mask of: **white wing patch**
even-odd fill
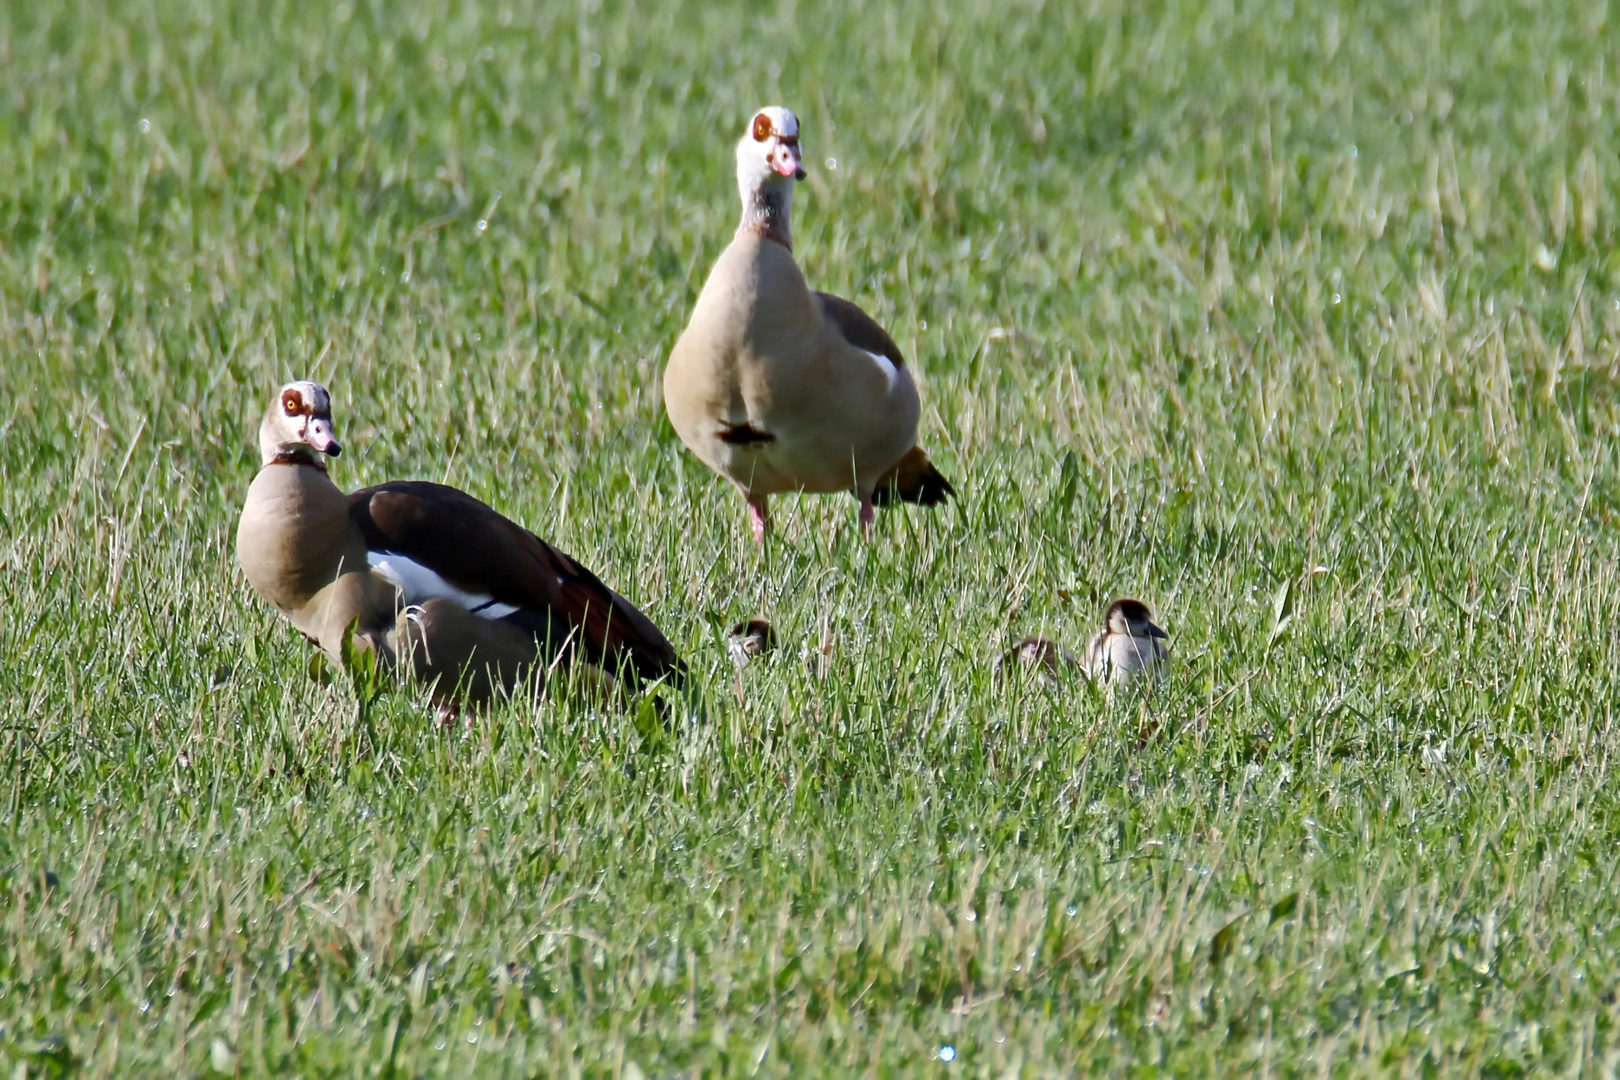
[[[898,370],[894,363],[886,356],[868,351],[863,349],[862,352],[869,357],[883,370],[891,388],[893,387],[898,377]]]
[[[454,599],[472,613],[489,619],[501,619],[517,612],[519,607],[494,600],[491,595],[470,593],[453,586],[432,569],[396,553],[369,551],[366,556],[371,569],[401,591],[403,605],[418,606],[435,599]]]

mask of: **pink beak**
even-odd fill
[[[310,417],[306,422],[304,434],[305,442],[318,451],[335,457],[341,455],[341,447],[335,438],[331,418]]]
[[[799,148],[796,143],[778,142],[771,151],[768,160],[771,168],[783,177],[801,180],[807,175],[801,164],[801,156]]]

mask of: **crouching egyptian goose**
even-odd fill
[[[777,637],[771,623],[759,616],[734,624],[729,633],[727,643],[728,654],[736,668],[742,669],[755,659],[775,649],[777,644]]]
[[[1151,609],[1139,600],[1122,598],[1113,602],[1107,610],[1104,628],[1091,639],[1085,654],[1084,665],[1089,676],[1096,681],[1117,684],[1129,682],[1142,673],[1156,678],[1167,655],[1166,633],[1154,623]]]
[[[1028,673],[1038,673],[1049,685],[1056,686],[1060,684],[1066,671],[1076,668],[1079,662],[1069,650],[1058,642],[1042,637],[1026,637],[1005,652],[997,662],[996,670],[999,675],[1009,676],[1021,668]]]
[[[671,353],[663,381],[666,410],[679,437],[705,464],[738,487],[746,499],[754,536],[762,541],[769,527],[767,500],[773,494],[794,491],[853,493],[860,501],[860,524],[869,531],[876,505],[900,501],[936,506],[954,490],[915,443],[920,406],[916,385],[893,338],[853,302],[809,289],[791,251],[790,209],[794,183],[803,177],[797,118],[783,107],[759,109],[736,148],[736,173],[743,206],[741,225],[707,280],[687,326]]]
[[[261,469],[250,488],[237,533],[238,560],[256,591],[341,666],[344,636],[352,624],[354,645],[374,651],[387,669],[402,669],[428,686],[444,718],[463,701],[476,705],[515,688],[535,666],[580,660],[633,685],[666,676],[676,681],[684,670],[670,643],[648,618],[579,563],[468,494],[440,484],[418,481],[391,481],[346,495],[330,480],[324,457],[339,455],[326,388],[301,380],[280,388],[260,424]]]

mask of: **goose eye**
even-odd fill
[[[772,132],[772,124],[770,118],[763,112],[756,115],[753,122],[752,133],[753,140],[762,142],[769,138]]]
[[[301,415],[303,408],[301,396],[296,390],[288,390],[283,395],[282,402],[285,413],[290,416]]]

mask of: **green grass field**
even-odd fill
[[[1047,1075],[1063,1073],[1580,1074],[1620,1063],[1620,871],[1616,871],[1620,508],[1620,54],[1609,4],[1308,4],[1274,0],[798,4],[227,0],[7,2],[0,21],[0,1074],[16,1076]],[[419,698],[389,694],[363,726],[348,688],[309,678],[310,648],[249,589],[233,558],[235,519],[257,464],[252,428],[275,384],[301,375],[330,383],[344,444],[340,485],[419,476],[460,485],[569,550],[650,613],[687,657],[704,690],[703,720],[667,730],[644,709],[606,714],[568,695],[439,731]],[[812,171],[795,204],[797,250],[812,284],[853,297],[887,325],[922,377],[923,441],[962,495],[942,512],[890,511],[862,544],[849,498],[779,499],[779,534],[764,554],[749,540],[741,500],[683,449],[661,412],[661,366],[737,216],[730,148],[756,105],[795,109]],[[995,679],[994,657],[1031,632],[1080,645],[1115,595],[1145,598],[1172,634],[1173,668],[1153,702]],[[762,613],[785,644],[736,683],[722,643],[730,623]]]

